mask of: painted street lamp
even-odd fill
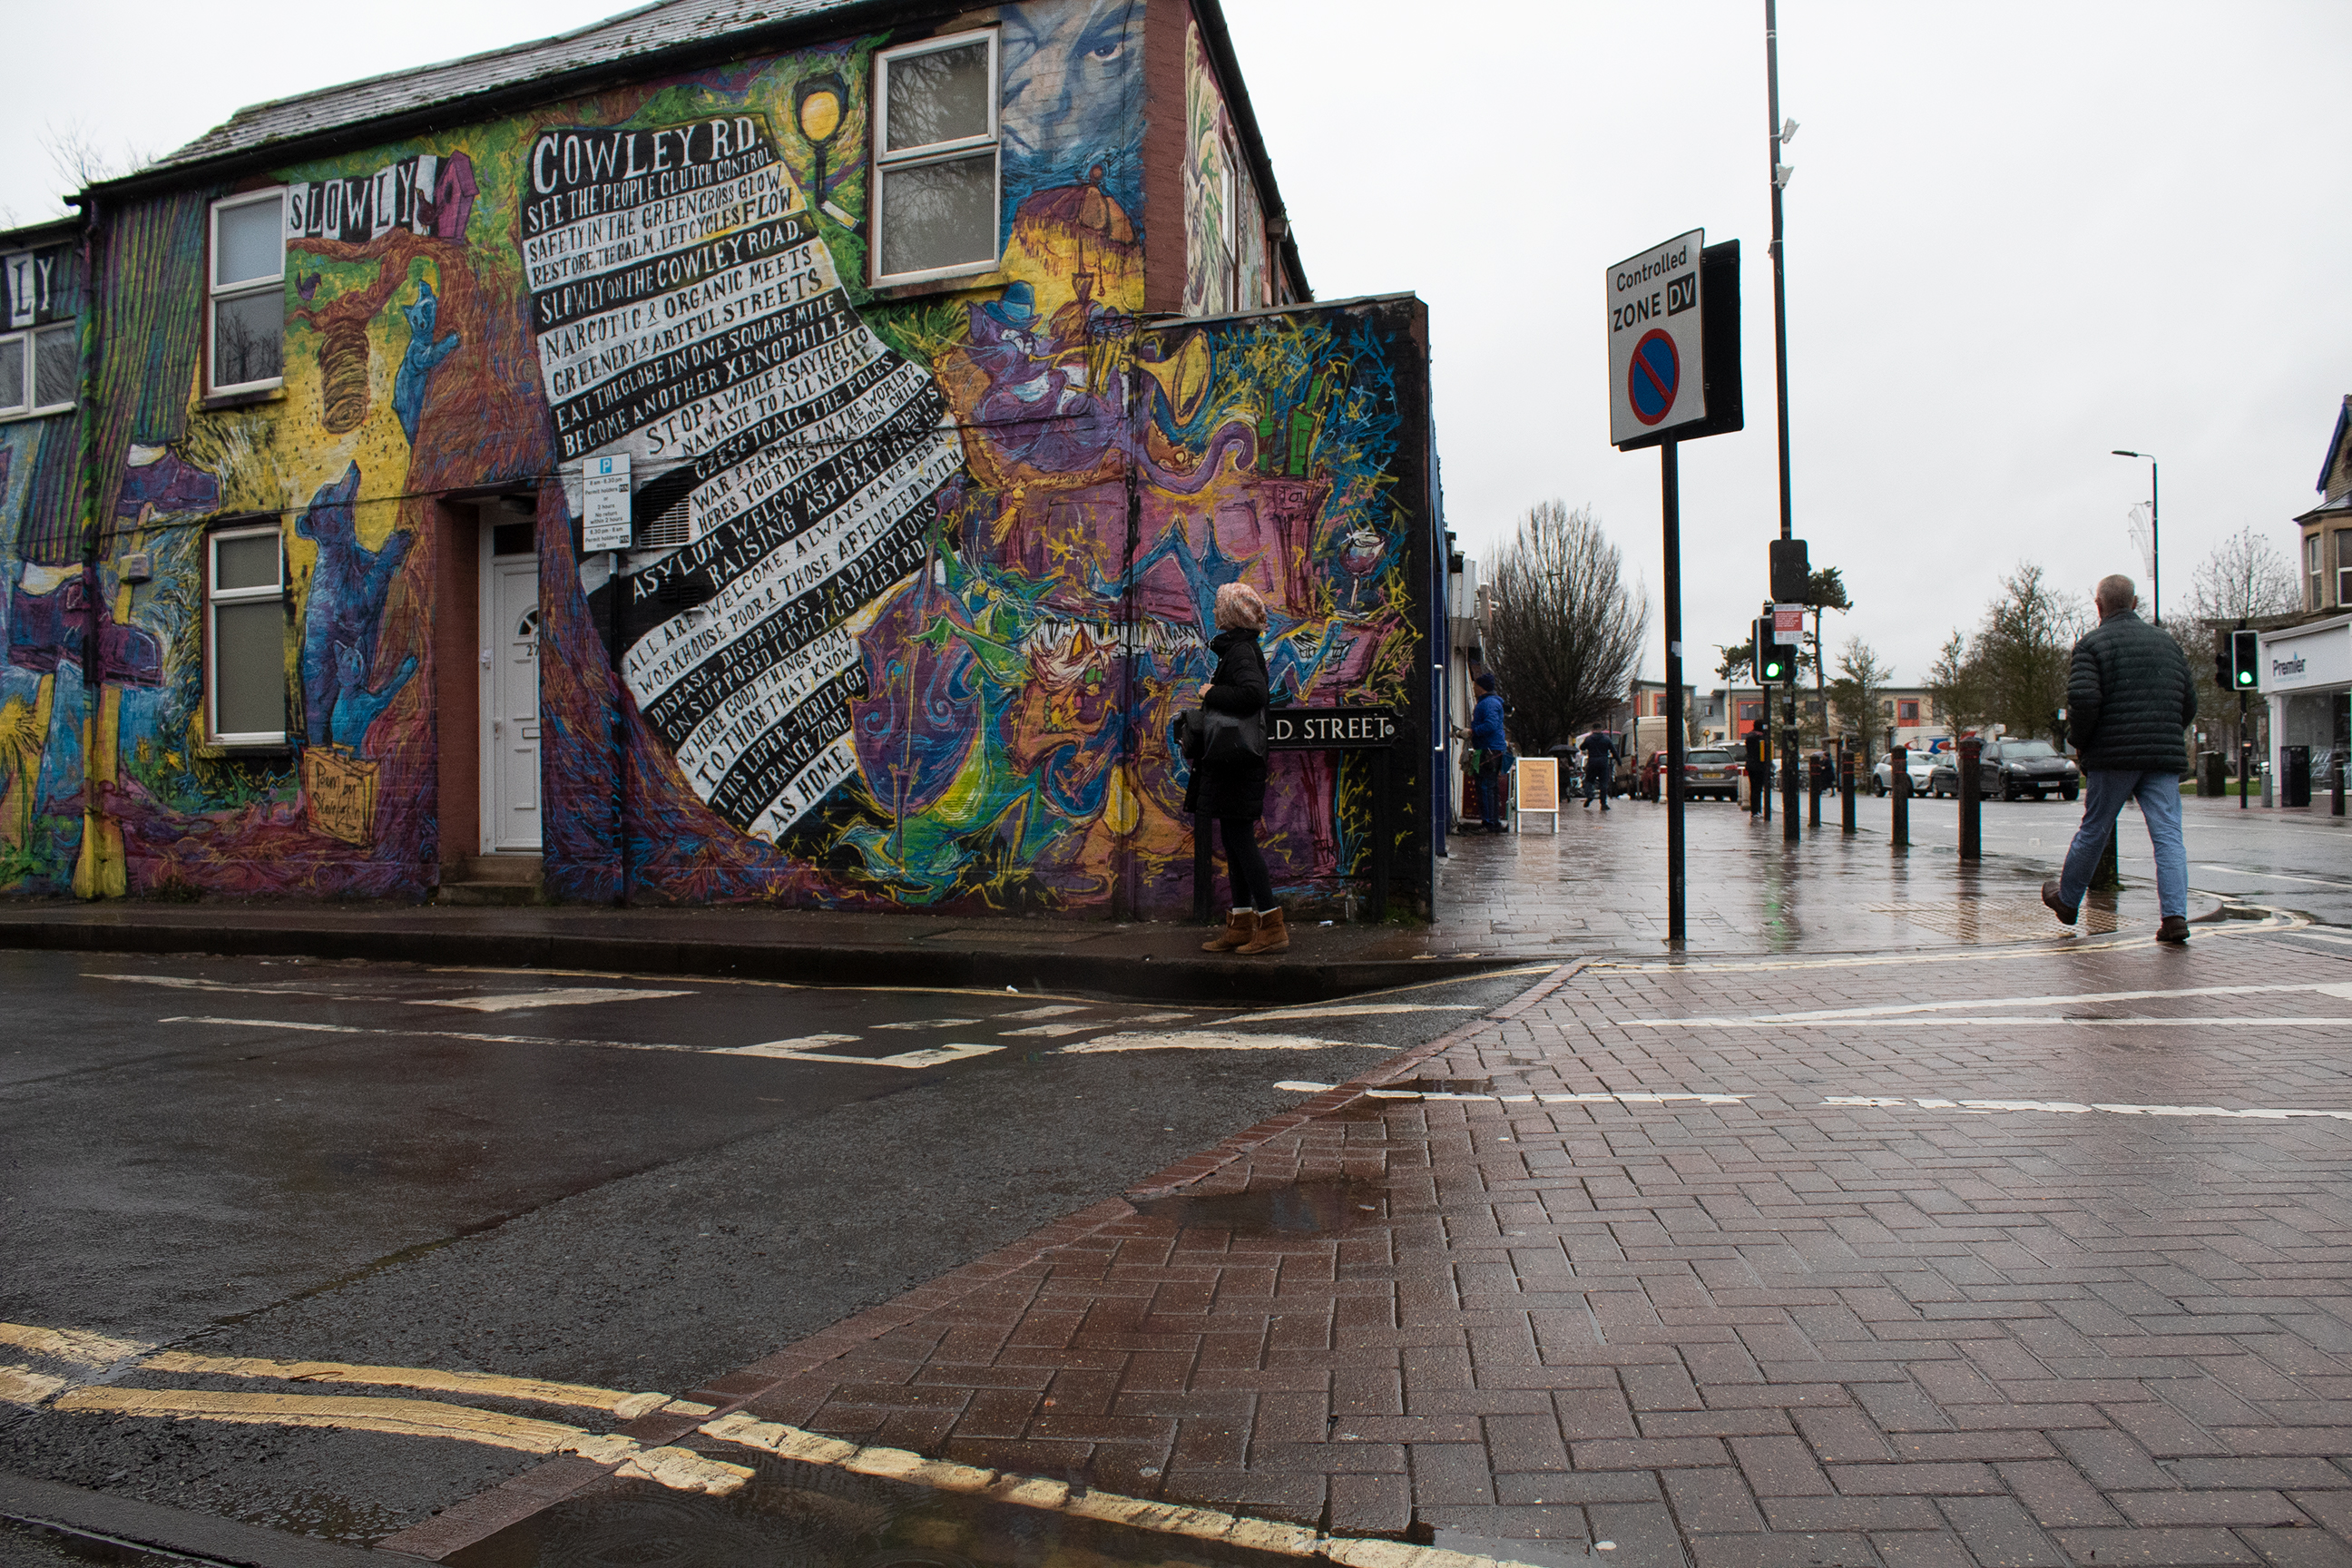
[[[847,89],[843,78],[836,73],[827,72],[802,80],[794,89],[794,115],[799,130],[814,150],[814,176],[811,196],[811,208],[826,207],[826,169],[828,142],[837,134],[845,117]]]

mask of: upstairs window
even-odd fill
[[[875,79],[874,281],[903,282],[992,270],[999,258],[999,68],[996,34],[992,30],[954,35],[885,51],[876,58]]]
[[[285,587],[280,531],[275,522],[219,530],[208,537],[205,671],[210,740],[224,745],[282,744],[285,741],[287,695]]]
[[[75,402],[79,375],[77,330],[71,325],[60,325],[0,336],[0,418],[52,413],[70,408]]]
[[[279,189],[226,199],[212,207],[209,319],[211,393],[220,394],[265,389],[278,385],[282,374],[284,315],[284,195]]]
[[[2352,607],[2352,528],[2334,531],[2336,576],[2336,606],[2340,608]]]
[[[2316,531],[2305,536],[2305,569],[2307,580],[2307,610],[2315,611],[2324,606],[2323,590],[2322,538]]]

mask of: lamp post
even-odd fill
[[[2144,458],[2151,464],[2150,535],[2151,624],[2160,625],[2160,536],[2158,516],[2158,463],[2153,455],[2123,449],[2113,449],[2111,454],[2134,458]]]

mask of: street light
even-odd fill
[[[2113,449],[2110,454],[2133,458],[2144,458],[2151,464],[2150,537],[2151,610],[2151,624],[2160,625],[2160,534],[2158,529],[2158,464],[2153,455],[2123,449]]]

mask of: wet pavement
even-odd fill
[[[1273,1084],[1293,1067],[1349,1075],[1517,992],[1522,974],[1300,1009],[1163,1008],[1024,992],[807,990],[770,984],[360,963],[0,953],[15,1026],[0,1052],[7,1259],[0,1277],[0,1323],[71,1332],[62,1341],[0,1327],[0,1469],[341,1541],[375,1541],[530,1468],[562,1433],[479,1427],[435,1413],[446,1434],[289,1428],[309,1398],[451,1403],[419,1370],[494,1373],[455,1403],[505,1419],[603,1433],[638,1391],[678,1392],[983,1254],[1297,1100]],[[204,1419],[20,1407],[79,1389],[217,1395]],[[294,1362],[341,1363],[346,1373],[286,1372]],[[158,1368],[159,1352],[201,1359]]]

